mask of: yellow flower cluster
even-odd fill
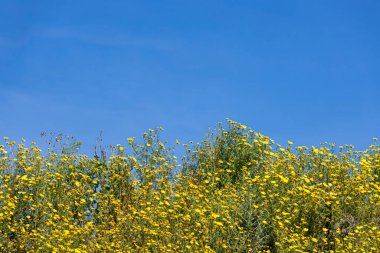
[[[355,151],[351,145],[336,147],[332,144],[319,147],[294,147],[292,141],[285,147],[275,144],[273,140],[236,122],[228,120],[228,128],[224,129],[222,125],[199,144],[184,144],[186,154],[179,163],[172,149],[159,140],[160,129],[151,129],[143,135],[143,143],[138,144],[134,138],[128,138],[128,147],[116,146],[111,148],[109,157],[90,157],[72,152],[56,149],[44,153],[33,143],[27,148],[24,140],[19,144],[6,138],[0,149],[0,251],[6,252],[271,252],[377,252],[380,248],[380,147],[376,142],[365,151]]]

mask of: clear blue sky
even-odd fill
[[[43,131],[71,134],[84,142],[84,150],[90,150],[101,130],[106,142],[126,144],[129,136],[140,136],[149,128],[163,126],[168,140],[201,140],[208,129],[228,118],[243,123],[283,144],[290,139],[297,145],[318,145],[322,142],[351,143],[360,148],[367,147],[375,136],[380,137],[380,0],[342,1],[292,1],[221,0],[161,1],[0,1],[0,135],[19,140],[24,136],[28,141],[35,140],[40,141],[39,134]]]

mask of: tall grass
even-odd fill
[[[106,156],[104,151],[92,157],[77,154],[75,143],[62,149],[53,149],[44,154],[34,143],[30,146],[5,139],[4,144],[0,146],[0,247],[2,252],[265,252],[356,252],[377,252],[380,248],[380,147],[376,142],[364,151],[354,151],[351,146],[294,147],[290,141],[287,147],[282,147],[269,138],[229,119],[226,129],[221,125],[198,144],[185,144],[186,154],[180,162],[173,154],[173,150],[160,140],[160,129],[150,130],[143,135],[143,143],[139,144],[131,137],[128,147],[116,146],[109,150],[110,154]]]

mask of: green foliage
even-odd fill
[[[5,143],[0,146],[0,249],[4,252],[263,252],[268,250],[272,252],[318,252],[331,251],[340,252],[355,251],[376,252],[380,247],[380,183],[379,179],[380,163],[380,147],[376,142],[365,151],[356,151],[349,145],[337,149],[333,144],[320,147],[294,147],[290,141],[288,147],[282,147],[267,137],[229,119],[226,128],[221,124],[199,144],[184,144],[187,153],[179,164],[174,149],[160,139],[161,129],[151,129],[143,134],[141,144],[134,138],[129,138],[127,147],[118,145],[105,148],[99,143],[96,148],[94,158],[78,154],[80,143],[72,137],[51,135],[48,141],[49,149],[45,154],[33,143],[28,148],[24,141],[18,144],[5,138]]]

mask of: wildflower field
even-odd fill
[[[7,252],[345,252],[380,252],[380,147],[375,137],[374,144],[364,151],[355,151],[351,145],[337,147],[333,144],[316,147],[295,146],[290,142],[283,148],[269,138],[229,119],[226,127],[220,126],[208,134],[202,142],[185,144],[186,153],[181,159],[174,156],[175,148],[160,140],[160,129],[150,130],[144,134],[141,142],[129,137],[127,147],[117,145],[106,150],[98,150],[95,156],[82,155],[73,149],[55,147],[44,151],[38,148],[34,142],[28,147],[24,141],[17,143],[6,138],[0,146],[0,252]]]

